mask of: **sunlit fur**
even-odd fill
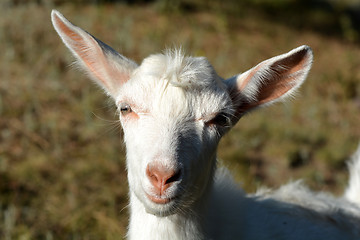
[[[351,201],[352,202],[360,205],[360,144],[356,152],[348,163],[348,167],[350,172],[349,185],[347,189],[346,188],[345,198]]]
[[[53,25],[65,44],[75,56],[80,64],[117,104],[127,151],[127,166],[130,196],[130,220],[128,238],[133,240],[170,239],[168,240],[223,239],[263,240],[270,239],[312,240],[319,239],[360,239],[360,182],[360,148],[351,162],[350,184],[343,198],[335,198],[328,194],[312,192],[299,181],[287,184],[276,190],[263,188],[254,194],[247,194],[233,180],[227,169],[217,167],[216,152],[219,140],[246,113],[258,107],[281,101],[295,92],[305,79],[310,69],[312,61],[312,50],[306,46],[299,47],[289,52],[262,62],[250,70],[226,80],[218,76],[209,62],[204,57],[186,57],[181,50],[168,50],[163,53],[149,56],[139,66],[79,28],[71,24],[58,11],[52,11]],[[147,166],[153,164],[165,169],[181,169],[181,174],[160,197],[146,174]],[[170,200],[162,204],[150,200],[153,196]]]

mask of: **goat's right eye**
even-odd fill
[[[220,113],[218,114],[212,119],[205,123],[208,125],[216,125],[222,127],[227,127],[231,125],[229,116],[227,116],[227,115],[223,113]]]
[[[127,103],[121,103],[119,109],[120,109],[120,113],[123,115],[125,115],[132,112],[132,110],[129,104]]]

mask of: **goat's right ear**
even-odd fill
[[[55,29],[65,44],[70,50],[76,58],[78,62],[85,70],[107,93],[109,95],[115,98],[119,88],[124,83],[129,79],[132,72],[137,66],[137,64],[121,55],[113,49],[80,28],[69,22],[62,14],[55,10],[53,10],[51,14],[52,22]]]
[[[235,76],[225,81],[231,98],[232,98],[235,108],[235,112],[233,122],[234,123],[246,113],[258,107],[268,105],[275,102],[284,100],[288,96],[294,95],[294,93],[305,80],[312,64],[313,56],[311,48],[305,45],[292,50],[289,52],[269,59],[262,62],[244,73]]]

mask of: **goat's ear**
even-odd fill
[[[69,22],[62,14],[55,10],[53,10],[51,14],[52,22],[55,29],[65,44],[70,50],[76,58],[78,62],[93,79],[111,96],[115,98],[118,91],[119,87],[129,79],[132,72],[137,66],[137,64],[121,55],[110,47],[83,30]]]
[[[295,91],[304,81],[311,67],[313,56],[311,48],[307,46],[301,46],[285,54],[280,55],[264,61],[244,73],[240,74],[229,79],[225,80],[227,87],[236,109],[236,122],[241,116],[257,107],[262,106],[283,100],[285,98],[292,95]]]

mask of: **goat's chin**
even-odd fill
[[[177,213],[179,209],[179,204],[178,199],[170,199],[164,203],[158,203],[154,202],[150,199],[147,197],[138,198],[144,207],[145,211],[150,214],[160,217],[164,217],[172,215]]]
[[[144,204],[145,209],[147,213],[154,215],[158,217],[166,217],[177,213],[178,212],[178,208],[175,206],[177,205],[172,202],[170,202],[168,203],[163,205],[155,206],[149,206]]]

